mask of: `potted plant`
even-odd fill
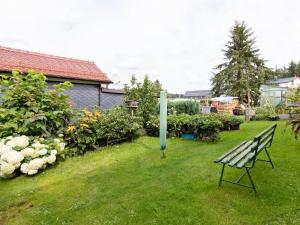
[[[243,123],[243,119],[239,117],[235,116],[231,116],[229,117],[227,122],[229,126],[229,130],[239,130],[240,128],[240,124]]]
[[[195,127],[190,125],[183,125],[181,128],[181,133],[180,131],[181,135],[180,134],[181,138],[186,139],[190,139],[194,140],[196,137],[195,133],[196,131]]]

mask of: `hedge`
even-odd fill
[[[183,114],[183,113],[191,115],[199,114],[200,112],[200,102],[198,102],[194,100],[181,100],[183,101],[179,101],[173,102],[175,101],[169,102],[168,103],[168,113],[171,114]]]

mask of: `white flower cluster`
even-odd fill
[[[10,136],[0,140],[0,177],[7,178],[14,176],[15,171],[20,168],[20,171],[25,174],[32,175],[38,173],[39,170],[46,168],[47,164],[55,164],[57,154],[65,148],[65,143],[61,142],[61,140],[57,138],[52,141],[47,140],[47,144],[44,143],[46,142],[43,138],[35,139],[31,145],[30,142],[29,137],[23,135],[23,136],[14,137]]]

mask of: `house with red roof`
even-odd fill
[[[44,73],[47,78],[48,85],[51,86],[60,82],[68,81],[73,84],[73,88],[65,92],[69,97],[71,102],[78,108],[91,108],[96,106],[100,106],[106,109],[123,103],[123,93],[119,91],[111,90],[107,88],[112,81],[108,78],[106,74],[101,71],[94,62],[63,57],[39,53],[17,49],[0,46],[0,73],[10,73],[14,70],[17,69],[21,71],[26,72],[31,69]]]

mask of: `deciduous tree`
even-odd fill
[[[145,126],[147,122],[150,119],[151,115],[155,114],[156,112],[158,101],[159,94],[162,89],[160,82],[157,80],[152,82],[146,74],[142,83],[137,81],[136,77],[132,76],[131,80],[129,85],[125,85],[125,101],[131,100],[135,100],[139,102],[137,110],[137,115],[142,117],[144,126]]]

